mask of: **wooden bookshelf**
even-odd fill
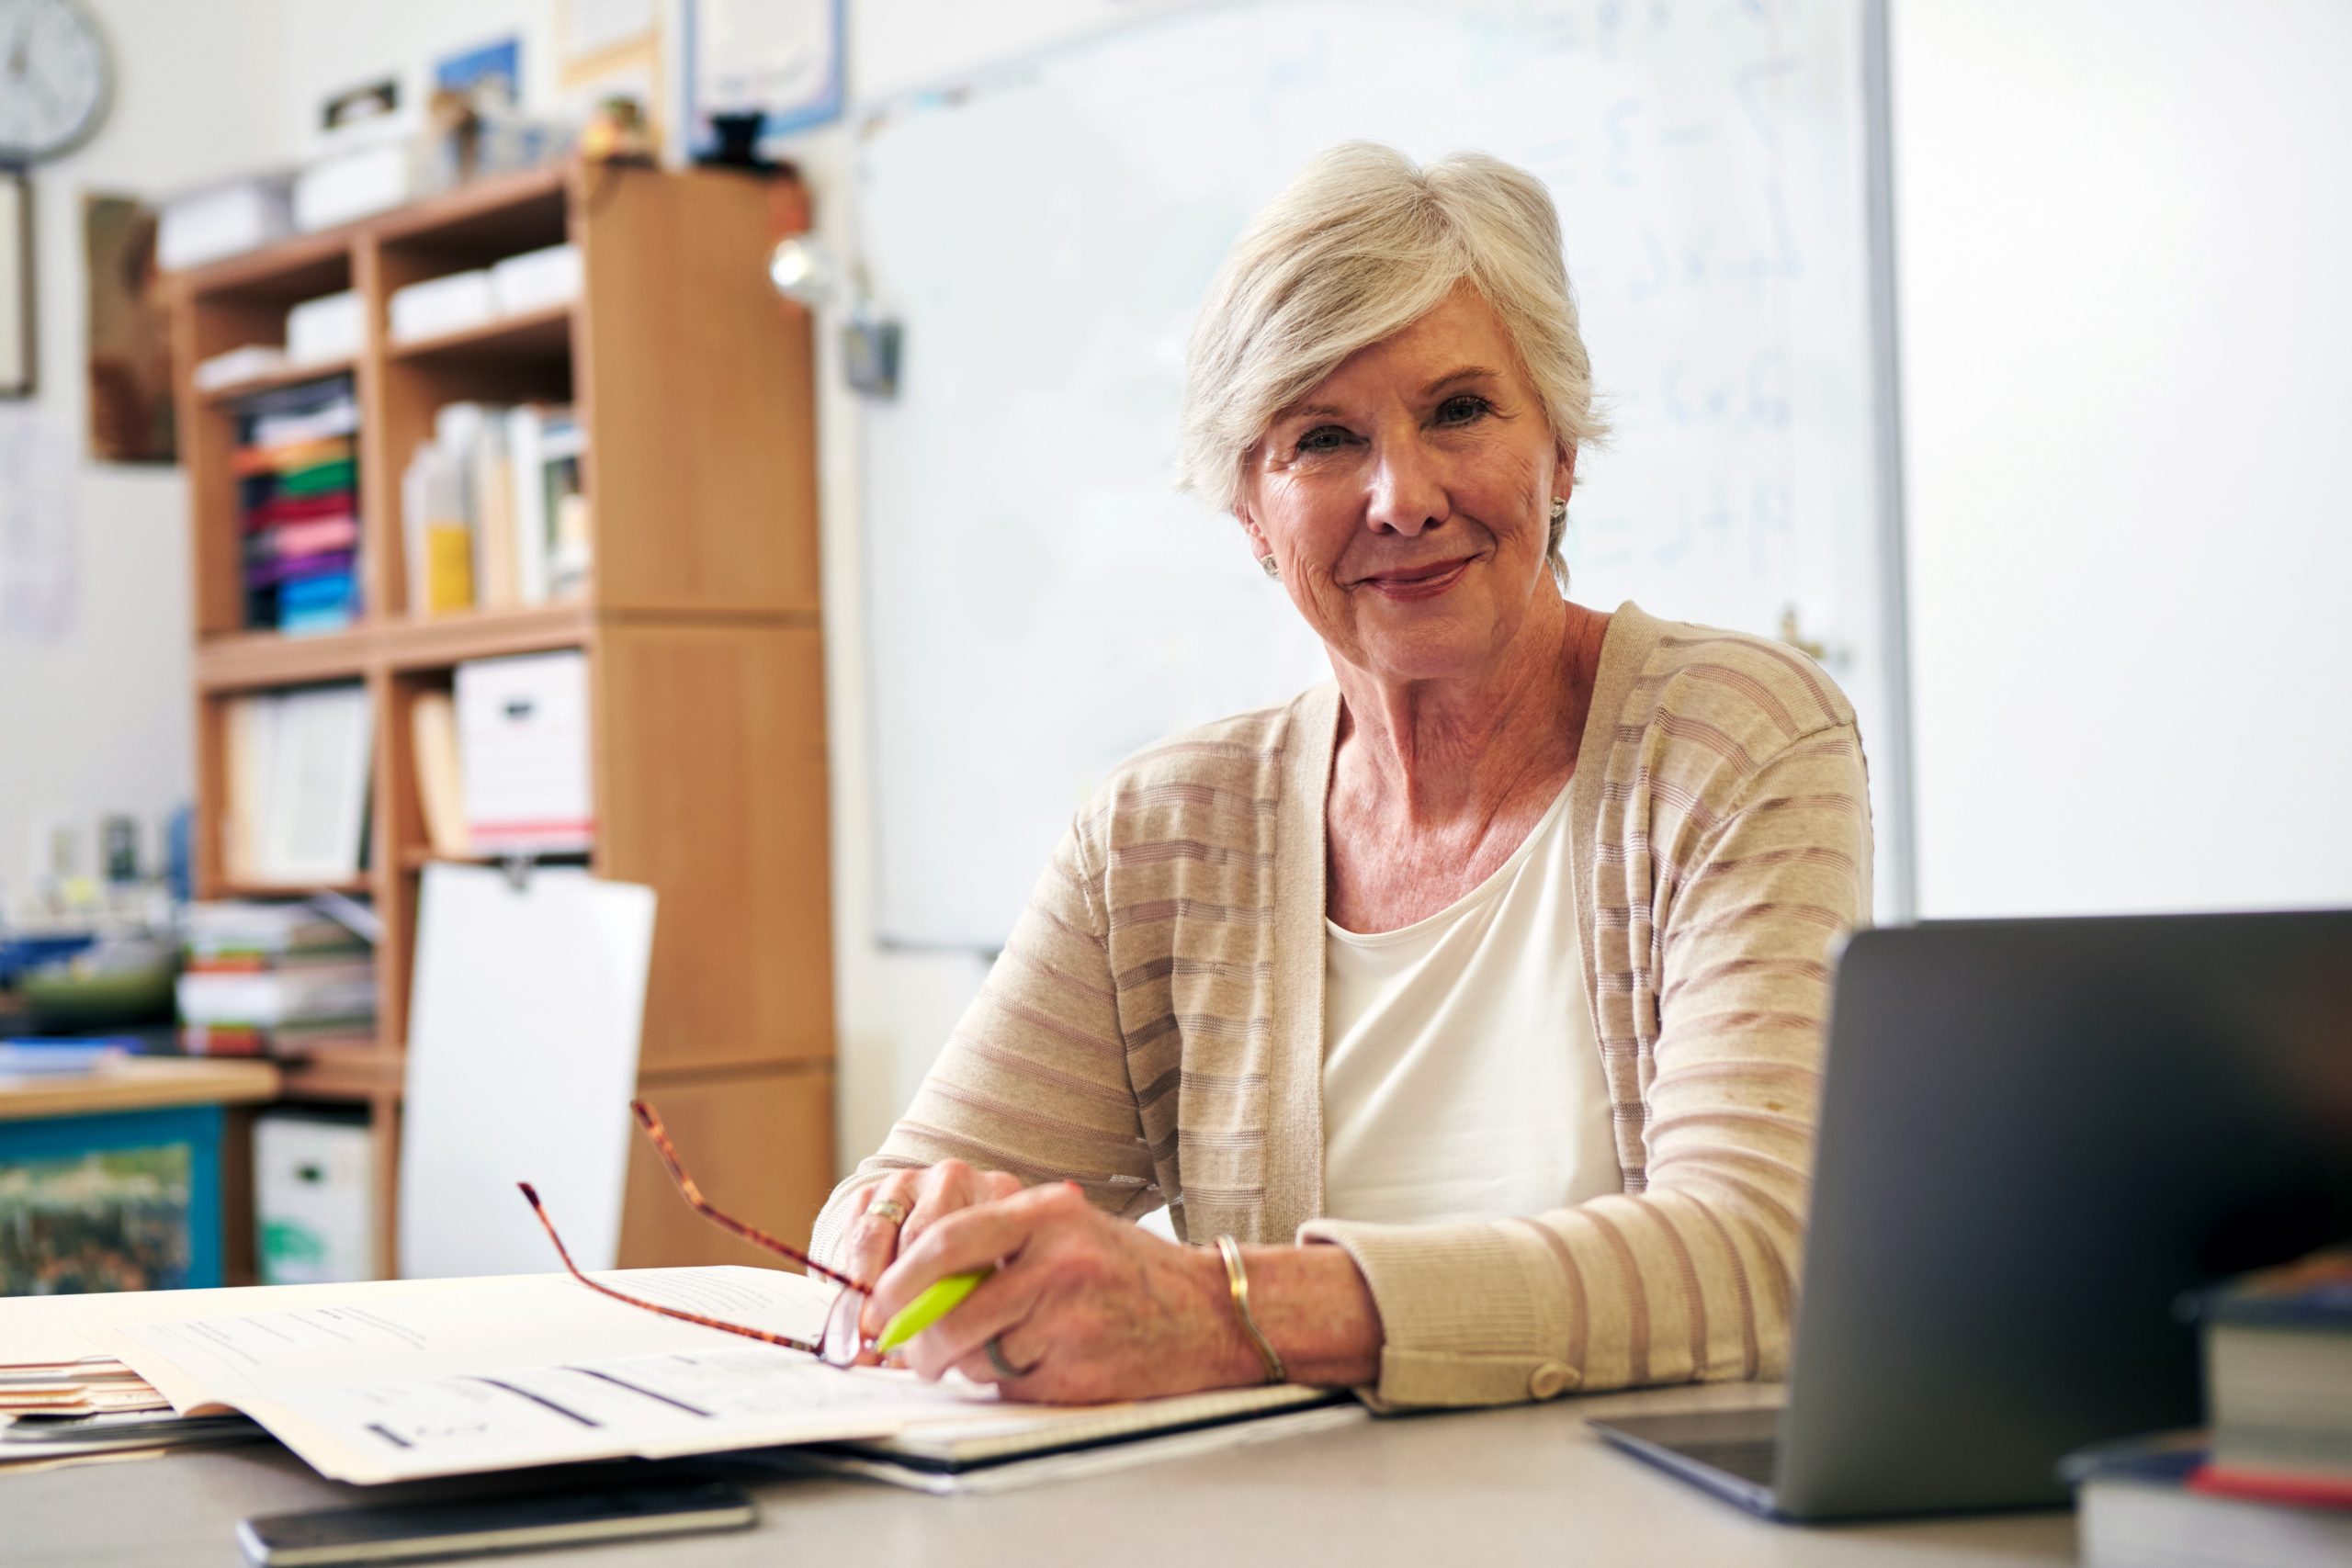
[[[179,410],[192,512],[198,897],[268,897],[303,890],[238,887],[224,875],[227,713],[239,695],[307,684],[356,681],[370,691],[375,729],[369,870],[338,892],[369,896],[384,924],[376,1038],[284,1066],[283,1100],[368,1107],[378,1151],[379,1267],[390,1272],[407,1009],[421,877],[430,861],[411,746],[412,705],[469,659],[576,648],[588,657],[596,840],[584,862],[599,874],[653,886],[661,900],[640,1059],[640,1090],[655,1100],[712,1198],[780,1236],[803,1237],[832,1179],[833,1038],[822,650],[820,618],[810,321],[768,291],[761,265],[780,205],[768,183],[746,175],[567,166],[482,182],[441,198],[174,276]],[[584,429],[594,568],[578,602],[423,618],[411,615],[400,513],[401,472],[445,402],[571,401]],[[351,378],[359,407],[362,616],[346,630],[300,637],[245,627],[233,447],[244,398],[336,374]],[[567,240],[582,247],[586,284],[579,302],[416,342],[389,341],[386,301],[401,286]],[[348,288],[365,299],[369,336],[353,363],[273,372],[230,388],[198,390],[188,374],[201,358],[250,344],[281,344],[288,306]],[[770,1260],[692,1215],[643,1148],[633,1153],[623,1216],[622,1264]]]

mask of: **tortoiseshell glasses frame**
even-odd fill
[[[815,1343],[639,1298],[586,1276],[575,1264],[531,1182],[517,1182],[568,1272],[580,1282],[607,1297],[661,1315],[809,1354],[829,1366],[846,1367],[855,1364],[869,1348],[857,1327],[857,1308],[873,1288],[825,1265],[783,1241],[708,1204],[680,1160],[656,1111],[643,1100],[631,1100],[630,1109],[687,1204],[701,1216],[755,1247],[799,1264],[809,1272],[842,1288],[829,1312],[823,1337]]]

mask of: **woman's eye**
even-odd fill
[[[1296,449],[1303,454],[1326,452],[1337,449],[1352,439],[1351,434],[1341,427],[1328,425],[1314,428],[1301,437]]]
[[[1485,398],[1465,394],[1446,399],[1439,407],[1437,413],[1438,423],[1445,424],[1466,423],[1480,417],[1491,410],[1491,406]]]

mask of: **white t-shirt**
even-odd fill
[[[1487,881],[1445,909],[1396,931],[1363,935],[1327,921],[1324,1095],[1326,1216],[1347,1220],[1415,1224],[1532,1214],[1622,1190],[1607,1089],[1585,990],[1564,789],[1526,840]]]

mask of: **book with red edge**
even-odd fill
[[[2080,1558],[2086,1568],[2338,1568],[2352,1561],[2352,1510],[2221,1492],[2202,1482],[2209,1468],[2203,1433],[2168,1434],[2098,1447],[2069,1455],[2061,1471],[2075,1486]]]
[[[2192,1473],[2188,1483],[2193,1490],[2212,1495],[2239,1497],[2302,1507],[2352,1511],[2352,1481],[2332,1481],[2233,1469],[2208,1461]]]

